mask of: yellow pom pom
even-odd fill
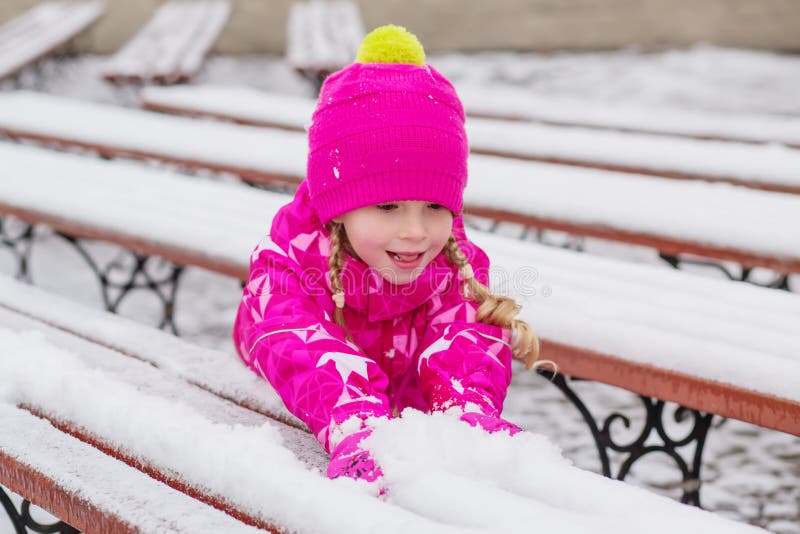
[[[423,48],[416,36],[408,31],[403,27],[392,25],[385,25],[375,29],[364,38],[357,53],[356,62],[361,63],[385,63],[425,65],[425,53]]]

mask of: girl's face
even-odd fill
[[[353,249],[360,259],[376,270],[388,281],[400,285],[409,283],[416,279],[424,269],[442,250],[452,232],[453,215],[450,210],[440,205],[421,201],[404,201],[368,206],[351,211],[332,220],[343,224],[349,241]]]

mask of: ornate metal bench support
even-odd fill
[[[677,405],[672,416],[676,422],[682,422],[689,417],[693,418],[691,431],[682,438],[674,439],[665,428],[665,416],[668,416],[664,401],[640,395],[638,396],[645,408],[646,416],[642,430],[633,440],[627,443],[615,441],[611,434],[615,421],[620,421],[626,429],[631,427],[631,421],[627,416],[614,412],[599,423],[569,384],[567,378],[560,374],[553,376],[549,371],[539,371],[563,393],[578,410],[589,428],[595,441],[604,476],[624,480],[633,466],[638,460],[651,453],[664,453],[673,460],[680,471],[683,478],[681,486],[683,492],[681,502],[700,507],[700,495],[702,456],[707,434],[714,416]],[[626,455],[615,476],[613,472],[609,455],[611,451]],[[686,461],[678,450],[692,444],[696,445],[690,460]],[[652,443],[656,437],[659,443]]]
[[[17,264],[16,271],[14,275],[17,279],[30,283],[29,262],[30,254],[33,238],[33,226],[7,217],[0,217],[0,242],[8,248],[16,260]],[[19,230],[15,231],[10,228],[12,226],[19,226]]]
[[[660,258],[674,268],[680,269],[681,265],[695,265],[711,267],[721,271],[729,280],[745,282],[762,287],[785,290],[789,291],[788,275],[777,273],[775,279],[767,283],[758,282],[750,278],[753,272],[753,268],[742,268],[738,274],[732,271],[723,265],[709,261],[680,258],[673,255],[659,254]]]
[[[33,519],[30,508],[32,504],[26,500],[22,501],[20,511],[17,511],[10,497],[2,486],[0,486],[0,500],[14,528],[16,534],[27,534],[31,532],[46,534],[54,533],[61,534],[79,534],[79,531],[61,520],[51,524],[46,524],[40,523]]]
[[[107,310],[116,313],[123,299],[133,291],[148,290],[154,294],[162,304],[163,312],[159,328],[169,328],[174,334],[178,334],[174,319],[175,303],[179,280],[184,268],[157,257],[144,255],[122,249],[115,259],[102,266],[91,255],[79,239],[57,232],[57,234],[72,245],[93,271],[101,284],[103,301]]]

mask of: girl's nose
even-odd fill
[[[426,237],[427,233],[424,217],[418,213],[414,213],[410,211],[404,219],[400,233],[400,237],[404,239],[415,240],[421,240]]]

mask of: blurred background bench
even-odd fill
[[[332,1],[311,0],[291,3],[287,21],[286,36],[286,60],[292,68],[313,82],[318,90],[327,75],[353,62],[361,41],[366,34],[357,3],[348,1]]]
[[[204,1],[173,1],[163,4],[148,22],[117,52],[109,59],[103,70],[103,76],[107,81],[115,83],[150,83],[169,84],[186,82],[196,75],[202,66],[206,56],[226,23],[231,9],[228,0],[208,0]]]
[[[0,80],[14,76],[23,69],[48,56],[63,50],[78,35],[85,31],[103,15],[105,8],[104,3],[100,1],[71,3],[65,2],[47,2],[39,4],[0,27]]]

